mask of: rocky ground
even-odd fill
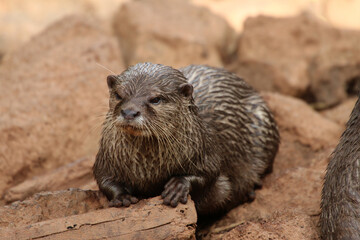
[[[248,18],[242,27],[234,28],[234,23],[202,6],[204,1],[187,2],[182,0],[106,1],[116,7],[97,6],[94,1],[79,1],[69,12],[90,14],[70,14],[53,22],[20,45],[0,34],[0,40],[7,39],[0,51],[3,55],[0,66],[0,239],[103,239],[195,239],[196,213],[192,202],[174,209],[162,205],[159,198],[143,200],[128,208],[108,208],[106,199],[98,191],[91,172],[102,122],[107,109],[107,94],[106,77],[112,71],[119,73],[131,64],[148,61],[179,67],[190,64],[205,64],[226,68],[236,73],[259,90],[273,112],[281,133],[281,145],[275,161],[273,173],[265,177],[262,189],[257,190],[255,201],[237,207],[212,225],[199,231],[197,236],[207,239],[319,239],[318,222],[322,183],[329,157],[337,143],[356,100],[360,77],[360,31],[335,28],[309,13],[283,17],[259,16]]]

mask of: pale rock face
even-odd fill
[[[234,31],[225,20],[209,11],[208,9],[194,6],[186,1],[178,0],[165,1],[157,0],[152,0],[148,1],[132,1],[122,5],[113,20],[114,30],[118,38],[124,54],[125,63],[129,65],[133,65],[139,62],[148,62],[159,63],[175,67],[180,67],[192,64],[206,64],[214,66],[222,66],[224,61],[235,51],[236,39],[236,35]]]
[[[357,100],[357,98],[356,97],[352,97],[347,99],[340,104],[332,108],[321,111],[321,114],[325,117],[337,123],[345,130],[345,127],[354,106]]]
[[[269,65],[280,75],[277,85],[277,91],[287,95],[302,97],[306,95],[311,95],[314,101],[320,103],[326,107],[341,102],[346,96],[347,84],[354,78],[360,75],[360,54],[356,54],[359,50],[358,44],[354,44],[360,40],[360,32],[341,30],[326,24],[310,14],[303,14],[295,17],[278,18],[262,16],[247,19],[244,25],[244,30],[239,40],[238,51],[238,57],[240,61],[253,61]]]
[[[206,6],[227,20],[237,31],[241,32],[243,29],[243,24],[247,17],[253,16],[264,15],[278,17],[287,17],[296,15],[304,11],[310,12],[318,18],[323,20],[336,27],[356,30],[360,30],[360,20],[358,17],[358,11],[360,7],[360,1],[356,0],[345,1],[341,0],[322,1],[306,0],[296,0],[292,1],[276,0],[269,1],[265,0],[192,0],[193,3],[202,6]]]
[[[13,51],[26,42],[29,41],[32,36],[41,32],[50,24],[66,16],[74,14],[95,16],[103,20],[109,20],[116,8],[113,6],[118,6],[127,1],[128,0],[104,0],[100,1],[92,0],[79,0],[75,1],[69,0],[54,0],[50,1],[44,0],[35,0],[31,1],[23,0],[0,0],[0,55]],[[109,29],[108,24],[102,24],[102,29]]]
[[[6,56],[0,67],[0,110],[1,114],[0,121],[0,195],[3,195],[5,189],[22,181],[27,177],[32,176],[40,169],[51,169],[78,159],[87,155],[95,153],[103,115],[107,106],[107,97],[106,76],[110,73],[97,64],[103,65],[115,71],[122,71],[123,67],[116,42],[108,36],[96,25],[94,20],[80,17],[68,17],[52,25],[21,48],[13,53]]]

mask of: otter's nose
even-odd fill
[[[121,113],[124,118],[124,119],[128,120],[132,120],[139,116],[140,114],[140,112],[138,111],[133,110],[129,109],[124,109],[126,110],[121,110]]]

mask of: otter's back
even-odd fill
[[[195,103],[199,109],[199,116],[215,131],[224,154],[231,162],[241,158],[245,162],[251,162],[251,167],[259,174],[263,174],[268,166],[271,165],[278,148],[279,136],[275,122],[268,108],[263,100],[256,91],[243,80],[234,74],[221,69],[198,65],[191,65],[180,70],[194,87],[194,97]]]

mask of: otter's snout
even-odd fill
[[[133,120],[137,117],[140,116],[140,111],[138,111],[131,109],[124,109],[126,110],[121,110],[121,115],[122,115],[124,119],[129,120]]]

